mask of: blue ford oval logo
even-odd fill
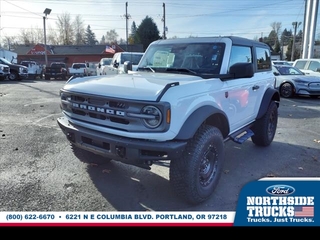
[[[272,195],[289,195],[295,192],[295,188],[292,187],[288,185],[271,185],[273,186],[269,186],[266,190],[266,192]]]

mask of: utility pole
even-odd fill
[[[128,15],[127,10],[128,6],[128,2],[125,3],[126,11],[125,17],[126,21],[126,51],[128,51],[128,20],[130,17],[130,15]]]
[[[52,10],[48,8],[46,8],[43,13],[44,13],[43,19],[44,31],[44,42],[45,58],[45,65],[48,66],[47,50],[46,35],[46,21],[47,15],[49,15],[50,14]]]
[[[165,16],[165,3],[163,3],[163,19],[162,17],[163,25],[163,39],[166,39],[166,31]]]
[[[291,62],[292,61],[296,60],[294,59],[295,47],[295,43],[296,35],[297,27],[300,26],[301,22],[297,23],[299,22],[293,22],[292,24],[294,28],[293,42],[292,45]]]

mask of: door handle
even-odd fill
[[[252,90],[256,90],[260,88],[258,85],[254,85],[252,88]]]

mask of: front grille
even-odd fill
[[[148,103],[139,101],[131,101],[106,97],[88,95],[76,93],[72,93],[61,91],[61,106],[64,112],[72,119],[96,125],[100,127],[110,128],[130,132],[144,132],[149,131],[158,132],[168,128],[168,126],[164,123],[156,129],[150,129],[146,127],[142,119],[141,109],[147,105],[157,105],[159,109],[165,112],[164,108],[169,105],[157,102]]]
[[[11,71],[8,69],[11,69],[7,66],[3,68],[3,72],[5,73],[9,73]]]

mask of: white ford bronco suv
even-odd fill
[[[62,116],[56,120],[70,142],[75,154],[82,154],[87,157],[100,156],[106,161],[113,160],[151,170],[151,164],[164,161],[170,161],[169,176],[171,185],[176,193],[190,204],[199,204],[207,200],[213,193],[218,183],[223,168],[226,141],[231,140],[241,143],[250,138],[253,143],[260,146],[268,146],[273,141],[278,121],[279,93],[275,88],[275,78],[272,72],[271,56],[269,46],[261,42],[233,36],[204,37],[158,40],[150,44],[143,56],[136,71],[129,71],[133,65],[128,61],[125,65],[125,74],[98,76],[70,79],[60,91]]]

